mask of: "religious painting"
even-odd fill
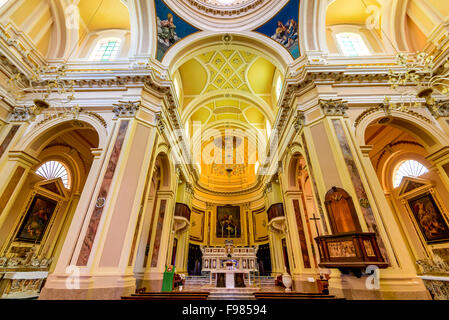
[[[434,199],[432,194],[429,192],[409,200],[408,203],[415,219],[426,241],[430,243],[440,241],[445,241],[449,240],[449,229]]]
[[[256,30],[257,31],[269,37],[283,46],[288,50],[294,59],[298,59],[300,55],[299,46],[299,35],[298,37],[299,30],[298,26],[299,16],[299,0],[290,0],[277,15],[265,24]]]
[[[255,211],[252,211],[253,219],[253,230],[255,241],[259,242],[268,240],[268,224],[267,219],[268,221],[267,214],[264,207]]]
[[[240,238],[241,234],[240,208],[240,207],[236,206],[218,206],[217,209],[216,238]]]
[[[204,218],[205,212],[194,207],[193,207],[191,211],[190,224],[190,239],[196,241],[202,242],[204,238]]]
[[[40,243],[47,227],[54,212],[57,205],[57,201],[52,200],[37,194],[34,197],[22,223],[17,234],[16,239],[20,241],[36,243]]]
[[[156,56],[157,60],[162,61],[163,57],[170,47],[183,38],[193,33],[199,31],[193,27],[183,20],[176,15],[162,0],[155,0],[155,6],[157,18],[156,17],[157,25],[157,37],[158,41],[157,48],[157,54]]]
[[[354,243],[351,241],[342,241],[340,242],[329,242],[328,245],[329,252],[329,256],[333,258],[345,258],[356,257],[356,253]]]

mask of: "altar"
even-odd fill
[[[240,270],[213,270],[210,275],[210,285],[214,285],[219,288],[221,287],[230,288],[242,288],[246,287],[244,281],[246,275],[248,275],[248,281],[251,286],[251,280],[249,276],[249,271],[244,272]]]
[[[202,270],[210,273],[210,285],[215,285],[216,287],[237,288],[245,287],[245,279],[251,286],[251,273],[255,273],[257,270],[257,247],[234,247],[232,241],[226,241],[226,247],[202,247],[203,257],[203,266]]]

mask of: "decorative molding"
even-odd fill
[[[86,114],[91,117],[96,118],[107,130],[107,123],[102,116],[101,117],[98,113],[87,111],[86,111],[82,109],[81,112],[82,113]]]
[[[334,100],[330,99],[330,100],[319,99],[319,103],[321,108],[323,112],[326,116],[347,116],[348,105],[346,101],[344,101],[341,99]]]
[[[303,94],[307,90],[313,87],[315,84],[324,82],[328,85],[333,85],[338,84],[349,83],[353,85],[370,83],[373,84],[379,84],[388,85],[388,71],[383,70],[379,70],[375,73],[367,73],[366,70],[355,71],[351,73],[345,73],[344,71],[322,72],[314,72],[308,69],[302,69],[304,70],[293,77],[287,78],[285,93],[278,104],[279,110],[274,127],[277,128],[280,136],[294,108],[294,104],[295,98]]]
[[[107,123],[104,119],[103,117],[96,113],[95,112],[87,111],[84,109],[80,109],[78,114],[85,114],[97,120],[101,123],[103,127],[107,129]],[[64,114],[61,112],[56,112],[48,115],[45,115],[44,119],[43,119],[36,124],[35,127],[38,127],[42,125],[51,120],[59,118]],[[74,121],[77,118],[73,118]]]
[[[19,106],[21,107],[14,107],[13,111],[11,112],[9,121],[12,122],[27,122],[33,120],[34,116],[31,111],[29,107],[23,106]]]
[[[383,103],[379,105],[369,108],[365,110],[358,116],[354,122],[354,127],[357,127],[364,118],[380,110],[382,110],[384,109],[384,105]]]
[[[363,111],[356,119],[354,122],[354,127],[356,127],[361,123],[363,119],[376,112],[379,111],[383,110],[384,111],[386,116],[390,116],[391,115],[391,111],[392,109],[388,108],[386,104],[382,103],[377,106],[372,107]],[[408,114],[412,116],[416,117],[430,124],[433,124],[433,121],[426,117],[421,114],[411,110],[407,110],[393,109],[395,111]],[[446,111],[449,112],[449,110]]]
[[[420,147],[424,149],[424,148],[420,143],[413,141],[412,141],[401,140],[394,143],[390,143],[385,146],[382,151],[380,155],[377,159],[376,164],[376,172],[378,171],[379,167],[380,164],[383,158],[387,153],[388,151],[391,155],[393,152],[393,147],[397,146],[398,145],[411,145]]]
[[[162,133],[164,132],[166,127],[165,122],[161,113],[158,113],[156,117],[157,127],[160,133]]]
[[[299,133],[302,129],[305,124],[305,117],[304,112],[298,110],[296,115],[294,121],[293,125],[297,133]]]
[[[113,113],[115,114],[115,118],[132,117],[134,117],[137,111],[139,110],[141,102],[139,101],[119,101],[119,103],[118,104],[114,104]]]
[[[207,14],[215,16],[234,16],[242,14],[254,9],[265,2],[268,0],[241,0],[237,2],[230,5],[222,4],[216,1],[212,0],[186,0],[190,5]]]

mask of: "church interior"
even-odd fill
[[[433,0],[0,0],[0,299],[83,300],[207,299],[212,300],[246,299],[449,300],[449,1]]]

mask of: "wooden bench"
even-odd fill
[[[122,297],[122,300],[207,300],[208,296],[209,296],[209,292],[200,291],[202,292],[146,292],[137,294],[133,294],[130,296],[126,296]]]
[[[331,295],[327,295],[319,293],[311,293],[289,292],[255,292],[254,295],[257,301],[258,300],[263,300],[284,299],[282,300],[289,299],[325,299],[323,300],[330,299],[336,299],[336,297]]]

